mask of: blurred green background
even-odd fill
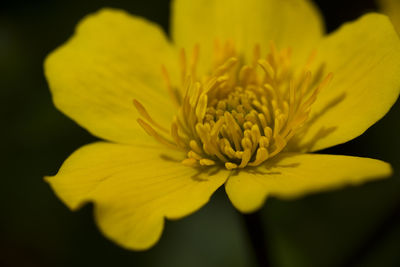
[[[127,251],[115,245],[103,237],[95,227],[90,204],[77,212],[70,212],[58,199],[43,180],[42,176],[55,174],[65,158],[80,146],[95,141],[93,137],[54,108],[43,73],[42,63],[46,55],[70,37],[77,22],[85,15],[106,6],[121,8],[159,23],[168,31],[169,1],[154,0],[140,1],[99,1],[67,0],[59,1],[42,0],[38,1],[3,1],[0,5],[0,83],[1,97],[0,112],[2,120],[1,138],[0,221],[0,266],[171,266],[175,267],[220,266],[256,266],[240,213],[236,212],[225,195],[223,188],[216,193],[209,204],[193,215],[178,221],[168,221],[160,242],[151,250],[144,252]],[[400,148],[400,105],[399,100],[387,116],[357,139],[323,152],[376,158],[391,162],[396,172],[391,179],[336,191],[311,195],[294,201],[268,200],[262,211],[273,266],[344,266],[345,262],[355,266],[400,266],[400,158],[398,152]],[[377,8],[373,1],[321,1],[315,1],[324,14],[328,30],[332,31],[345,22]]]

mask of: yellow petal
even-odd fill
[[[298,150],[307,151],[314,151],[346,142],[360,135],[388,112],[390,108],[395,102],[399,94],[400,84],[400,42],[395,30],[386,16],[375,14],[367,14],[355,22],[347,24],[325,39],[322,43],[318,52],[322,61],[326,63],[325,70],[333,73],[333,79],[329,87],[323,89],[312,107],[312,114],[309,122],[294,140]]]
[[[257,168],[241,171],[236,175],[232,175],[227,182],[225,187],[228,195],[231,201],[236,208],[242,212],[252,212],[261,207],[268,196],[276,196],[282,198],[294,198],[310,192],[317,192],[322,190],[335,189],[347,185],[357,185],[367,181],[386,177],[391,174],[391,168],[389,164],[375,159],[364,158],[345,156],[314,154],[292,154],[288,153],[280,155],[273,159],[265,165]]]
[[[73,37],[66,43],[49,55],[45,62],[45,72],[52,94],[55,105],[63,112],[95,135],[105,139],[123,143],[134,143],[144,132],[136,121],[138,115],[133,103],[133,99],[139,100],[149,111],[153,115],[155,120],[163,122],[169,127],[168,123],[172,118],[174,109],[168,95],[164,82],[161,69],[163,63],[174,77],[179,68],[172,63],[176,61],[174,51],[160,27],[142,18],[132,16],[122,11],[110,9],[105,9],[97,13],[88,16],[80,22]]]
[[[190,50],[196,44],[200,44],[201,59],[210,59],[215,39],[224,42],[228,40],[233,41],[237,49],[248,56],[252,55],[254,45],[258,43],[264,51],[269,48],[271,40],[280,48],[292,47],[294,51],[293,55],[297,55],[310,52],[314,47],[315,42],[320,38],[323,32],[323,22],[317,9],[308,0],[244,0],[174,0],[172,4],[172,36],[177,45]]]
[[[398,0],[378,0],[379,6],[380,4],[381,11],[388,15],[393,23],[397,31],[400,33],[400,1]]]
[[[165,217],[171,219],[183,217],[195,211],[208,202],[212,193],[226,181],[227,171],[215,169],[202,170],[187,167],[179,162],[184,156],[176,152],[165,151],[157,146],[134,146],[105,143],[95,143],[83,147],[67,159],[56,176],[46,178],[55,192],[65,204],[73,210],[90,201],[95,202],[95,214],[96,220],[101,230],[107,237],[126,248],[137,250],[146,249],[155,244],[162,232]]]

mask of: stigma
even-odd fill
[[[172,86],[166,67],[161,70],[171,99],[177,108],[177,112],[169,128],[155,122],[145,108],[136,100],[132,101],[141,116],[137,121],[146,132],[159,142],[170,148],[184,151],[186,156],[181,163],[192,167],[219,165],[223,166],[227,169],[240,169],[249,166],[258,166],[283,151],[289,141],[307,121],[312,106],[322,88],[326,86],[332,78],[332,73],[328,74],[324,77],[317,77],[312,75],[309,66],[315,57],[313,52],[308,60],[301,69],[294,68],[291,63],[291,49],[276,50],[275,45],[271,43],[268,54],[262,58],[260,46],[254,45],[252,62],[245,62],[240,55],[236,52],[232,43],[228,42],[223,45],[216,43],[214,60],[210,65],[209,72],[200,76],[196,73],[199,55],[199,47],[195,45],[190,62],[186,59],[186,55],[183,49],[180,54],[181,72],[181,86]]]

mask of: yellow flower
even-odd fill
[[[107,237],[126,248],[137,250],[146,249],[155,244],[161,235],[165,218],[178,219],[195,211],[205,204],[216,189],[223,185],[233,205],[243,213],[259,210],[267,197],[293,198],[304,194],[390,176],[391,165],[375,159],[309,153],[346,142],[358,136],[388,112],[398,96],[400,85],[400,42],[388,18],[378,14],[368,14],[354,22],[347,24],[332,34],[324,36],[323,23],[317,10],[310,2],[299,0],[218,0],[174,0],[172,6],[172,41],[168,40],[158,25],[118,10],[105,9],[84,19],[68,42],[49,55],[45,63],[45,71],[56,107],[98,137],[108,141],[85,145],[67,159],[56,176],[46,179],[59,197],[70,209],[75,210],[87,202],[94,202],[96,222]]]

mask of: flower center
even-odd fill
[[[143,118],[138,120],[139,124],[152,136],[158,141],[170,147],[186,151],[188,156],[181,163],[191,166],[209,166],[222,163],[227,169],[243,168],[247,166],[257,166],[276,155],[283,150],[288,142],[307,120],[309,115],[311,106],[315,101],[319,92],[332,78],[332,74],[328,74],[324,79],[313,77],[307,66],[312,62],[312,55],[306,65],[300,71],[296,71],[290,64],[290,49],[278,51],[272,43],[270,51],[265,58],[261,58],[259,46],[255,46],[253,60],[250,64],[242,63],[232,44],[228,43],[223,47],[216,45],[213,71],[200,79],[196,77],[196,68],[198,56],[198,46],[194,49],[192,61],[189,67],[183,50],[181,54],[182,86],[177,88],[172,87],[167,72],[163,67],[164,76],[172,99],[179,109],[174,119],[169,132],[153,120],[145,109],[138,101],[134,100],[134,104]],[[161,132],[169,134],[170,138],[165,137]]]

